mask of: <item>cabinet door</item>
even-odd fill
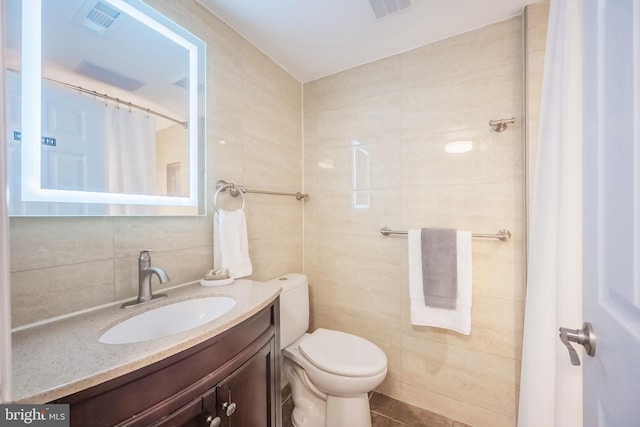
[[[271,340],[256,354],[222,382],[218,386],[217,406],[222,422],[222,427],[275,427],[275,412],[279,408],[272,408],[273,396],[272,379],[270,375],[270,366],[274,362],[273,357],[274,353],[272,349],[275,341]]]
[[[214,387],[202,396],[155,423],[150,427],[208,427],[211,425],[215,426],[217,423],[212,423],[218,415],[216,411],[216,399],[217,387]]]

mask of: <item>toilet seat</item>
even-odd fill
[[[299,351],[311,364],[324,371],[345,377],[369,377],[386,372],[387,366],[386,354],[377,346],[364,338],[343,332],[319,328],[311,334],[302,339],[298,346]]]

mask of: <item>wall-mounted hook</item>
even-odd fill
[[[515,123],[515,117],[510,117],[512,118],[494,120],[490,120],[489,125],[490,126],[492,127],[495,132],[502,132],[507,129],[507,124],[511,124]]]

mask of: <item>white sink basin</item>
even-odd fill
[[[228,297],[206,297],[177,302],[150,310],[128,319],[110,328],[99,338],[99,342],[107,344],[122,344],[146,341],[179,333],[210,322],[223,315],[233,308],[237,302],[232,298]]]

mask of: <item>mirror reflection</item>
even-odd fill
[[[67,0],[60,2],[33,0],[7,0],[6,75],[9,154],[10,215],[101,215],[204,214],[203,192],[204,168],[198,152],[203,145],[204,85],[204,43],[139,0]]]

